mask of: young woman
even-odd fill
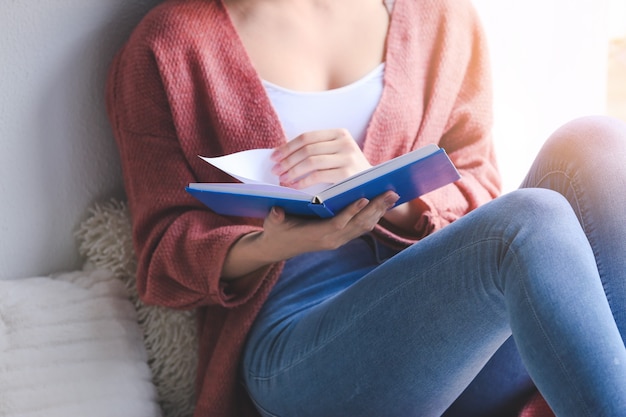
[[[138,257],[138,286],[144,301],[170,307],[199,309],[200,347],[196,416],[400,416],[501,416],[512,412],[536,385],[558,416],[620,416],[626,409],[626,351],[620,335],[626,331],[626,192],[626,128],[618,121],[602,118],[579,119],[562,128],[545,144],[521,189],[498,198],[500,183],[491,138],[491,91],[485,39],[473,7],[466,0],[169,0],[156,7],[139,25],[112,65],[108,87],[108,110],[120,152]],[[229,181],[227,177],[200,160],[197,155],[216,156],[252,148],[273,148],[274,171],[285,185],[300,188],[319,182],[333,182],[431,142],[445,148],[462,175],[461,181],[394,208],[398,196],[390,191],[370,201],[360,199],[330,220],[299,219],[274,208],[264,221],[215,215],[183,190],[189,182]]]

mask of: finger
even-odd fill
[[[371,201],[363,198],[352,204],[332,219],[334,231],[331,235],[334,239],[342,244],[374,229],[376,225],[389,208],[393,206],[399,197],[395,192],[389,192]]]
[[[361,198],[348,206],[330,220],[334,223],[335,228],[338,230],[345,228],[348,223],[369,204],[369,200],[365,198]]]
[[[358,145],[349,132],[345,129],[330,129],[304,133],[293,140],[274,150],[272,155],[272,159],[276,164],[272,171],[275,175],[280,175],[288,171],[301,162],[318,155],[322,155],[345,154],[350,155],[357,151],[360,152]]]
[[[346,178],[355,172],[351,165],[347,165],[344,160],[345,158],[338,154],[333,155],[320,155],[307,158],[294,166],[287,171],[279,175],[279,181],[284,184],[297,188],[301,188],[320,183],[333,183]]]
[[[278,175],[281,183],[296,188],[302,188],[319,183],[334,183],[366,169],[371,166],[355,142],[351,140],[340,145],[333,142],[321,142],[301,149],[275,166],[273,170],[274,174]]]
[[[319,184],[332,184],[340,181],[350,176],[352,172],[346,167],[338,167],[333,169],[319,170],[314,171],[304,176],[302,176],[293,180],[285,176],[280,180],[281,184],[296,189],[302,189]]]
[[[283,158],[277,161],[272,170],[274,174],[279,176],[292,171],[297,167],[301,174],[297,175],[292,175],[293,179],[316,169],[320,169],[331,168],[335,165],[342,163],[335,160],[326,159],[329,156],[338,156],[343,153],[340,145],[331,140],[323,140],[314,142],[304,145],[288,155],[284,155]]]
[[[275,161],[280,161],[302,148],[306,146],[321,142],[332,141],[337,138],[346,136],[351,137],[349,133],[346,129],[325,129],[323,130],[319,130],[302,133],[302,134],[275,149],[271,157]]]
[[[365,198],[361,198],[348,206],[335,216],[333,219],[336,223],[338,229],[344,227],[357,216],[362,216],[363,218],[370,217],[374,218],[378,217],[378,219],[384,215],[388,209],[392,207],[399,198],[398,194],[392,191],[388,191],[372,200],[371,201]]]
[[[388,210],[394,207],[400,198],[400,197],[396,192],[392,191],[388,191],[383,194],[377,197],[372,202],[377,205],[381,211],[383,216]]]
[[[386,213],[390,209],[394,206],[399,199],[399,195],[391,190],[373,199],[369,204],[368,204],[350,221],[360,226],[359,227],[371,230]]]

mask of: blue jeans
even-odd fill
[[[577,120],[561,129],[545,144],[522,187],[493,201],[397,254],[366,235],[337,250],[303,255],[288,261],[285,270],[261,312],[249,336],[242,362],[242,379],[263,416],[368,417],[394,417],[456,415],[491,415],[504,403],[528,390],[530,376],[558,416],[621,416],[626,408],[626,351],[621,337],[626,327],[626,127],[602,118]],[[483,409],[472,409],[481,395],[491,399]]]

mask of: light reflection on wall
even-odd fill
[[[522,2],[511,0],[473,0],[482,18],[489,39],[494,75],[494,111],[495,119],[494,134],[502,172],[505,192],[517,188],[541,145],[554,130],[567,121],[580,116],[591,114],[604,114],[606,105],[606,94],[608,39],[608,1],[626,2],[618,0],[529,0]]]

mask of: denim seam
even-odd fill
[[[536,185],[540,184],[548,177],[552,175],[562,175],[566,178],[568,183],[573,191],[574,197],[574,201],[570,201],[570,204],[575,211],[575,212],[579,213],[579,221],[593,252],[596,264],[600,277],[603,276],[604,265],[600,261],[601,258],[598,253],[597,244],[593,238],[592,240],[594,224],[588,221],[589,216],[587,211],[581,203],[583,193],[576,180],[576,175],[569,175],[566,170],[559,169],[557,170],[552,170],[545,173],[538,180]],[[601,283],[608,302],[612,306],[610,293],[605,284],[605,280],[601,279]],[[614,320],[618,320],[612,307],[611,312]]]
[[[536,187],[541,188],[538,184],[540,184],[548,177],[555,174],[564,176],[574,191],[576,207],[573,209],[581,214],[580,220],[582,228],[585,228],[585,225],[582,206],[580,205],[578,195],[579,195],[579,191],[574,180],[574,177],[570,176],[565,170],[558,169],[560,170],[552,170],[547,172],[538,179]]]
[[[597,243],[595,239],[593,239],[595,226],[593,222],[588,221],[589,215],[587,209],[584,208],[587,206],[579,203],[584,195],[578,185],[576,180],[576,176],[571,177],[565,174],[573,190],[577,208],[580,214],[580,223],[592,250],[598,272],[601,277],[600,281],[610,306],[612,307],[611,297],[605,284],[605,280],[602,278],[604,274],[604,265],[600,261],[601,257],[597,249]],[[613,308],[610,308],[613,318],[617,321]]]
[[[258,403],[258,402],[254,400],[250,394],[249,396],[250,398],[254,404],[255,408],[257,408],[257,410],[261,412],[267,417],[280,417],[280,416],[269,411]]]
[[[525,301],[529,306],[535,321],[542,333],[544,338],[548,344],[553,355],[556,359],[560,368],[565,376],[567,381],[576,393],[580,403],[583,405],[585,416],[593,417],[589,410],[589,408],[584,399],[580,391],[575,386],[571,384],[572,378],[557,352],[551,339],[548,335],[538,316],[530,297],[524,280],[520,278],[520,284],[524,293]],[[514,249],[511,248],[511,252],[513,256],[518,269],[522,269],[519,266],[518,257]],[[510,247],[507,242],[507,247]]]

